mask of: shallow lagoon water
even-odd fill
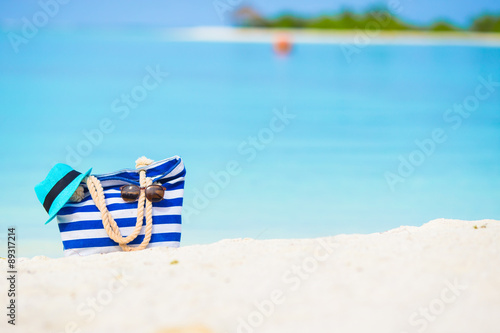
[[[182,245],[205,243],[236,237],[267,238],[316,237],[341,233],[381,232],[402,225],[420,225],[435,218],[476,219],[498,219],[500,214],[500,86],[476,105],[469,104],[468,117],[449,111],[475,93],[482,79],[500,81],[500,48],[478,46],[375,45],[364,48],[348,63],[338,44],[297,44],[289,57],[277,57],[267,43],[217,43],[176,41],[154,31],[52,31],[46,30],[14,53],[4,38],[0,46],[0,89],[2,96],[1,146],[2,162],[0,169],[4,191],[0,194],[0,204],[5,224],[17,226],[21,255],[62,255],[59,234],[55,221],[44,227],[46,214],[36,198],[33,188],[56,162],[69,162],[80,172],[93,166],[95,174],[134,167],[135,158],[144,155],[156,160],[176,155],[183,157],[187,170],[185,204],[190,212],[184,220]],[[438,129],[441,138],[419,164],[391,189],[386,179],[387,171],[397,175],[401,157],[406,161],[420,149],[415,141],[426,142]],[[146,90],[146,95],[137,95],[148,73],[156,70],[167,73],[154,89]],[[276,112],[294,115],[283,128],[269,135]],[[221,174],[232,160],[239,170],[227,182]],[[123,96],[135,93],[139,98],[128,105]],[[67,152],[79,149],[85,153],[76,158]],[[223,178],[215,187],[214,173]],[[106,132],[99,129],[104,120]]]

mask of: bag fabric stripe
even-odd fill
[[[85,220],[67,223],[60,223],[59,226],[61,233],[79,230],[84,230],[103,229],[102,220]],[[154,225],[165,224],[181,224],[181,215],[164,215],[160,216],[154,216]],[[127,218],[119,219],[116,221],[119,228],[135,227],[137,219],[135,216],[134,218]]]
[[[64,215],[58,216],[58,221],[61,223],[65,223],[76,222],[86,220],[101,220],[101,212],[79,212],[72,214],[68,215]],[[117,224],[121,218],[137,218],[137,209],[135,208],[133,209],[125,209],[110,211]],[[180,206],[168,207],[153,207],[153,216],[164,215],[180,215],[182,209]]]
[[[96,238],[78,239],[63,241],[64,247],[68,249],[96,247],[113,246],[118,244],[108,237],[104,238]],[[180,242],[181,233],[176,232],[165,233],[153,234],[151,238],[151,243],[162,241],[171,241]],[[139,235],[135,240],[129,243],[131,245],[137,245],[141,243],[144,238],[144,235]]]
[[[63,215],[67,211],[71,211],[71,208],[76,207],[80,207],[88,205],[95,205],[90,195],[87,195],[81,202],[77,203],[68,203],[60,210],[58,214]],[[121,196],[120,191],[110,190],[107,191],[105,199],[106,205],[118,203],[123,203]],[[164,199],[168,200],[173,199],[182,198],[183,194],[183,190],[176,189],[172,190],[167,189],[165,192]],[[181,184],[184,185],[184,183]]]
[[[97,253],[102,254],[120,251],[122,251],[119,246],[108,246],[104,247],[82,248],[74,249],[70,249],[64,250],[64,256],[82,256],[91,255]],[[148,248],[157,247],[178,247],[179,242],[156,242],[148,244]]]
[[[185,170],[181,157],[175,156],[171,158],[156,162],[144,168],[146,172],[146,176],[152,178],[153,182],[162,184],[165,188],[164,200],[153,204],[153,233],[148,247],[161,246],[176,247],[180,246],[181,230],[181,216],[183,199]],[[92,200],[85,183],[81,183],[84,189],[84,199],[78,203],[67,203],[58,213],[57,218],[63,244],[65,256],[86,255],[101,253],[107,253],[121,250],[117,243],[110,239],[103,227],[100,212]],[[121,199],[120,187],[127,184],[139,184],[139,175],[138,170],[123,170],[112,173],[96,175],[103,187],[107,208],[115,220],[124,238],[132,232],[137,222],[137,202],[127,203]],[[146,221],[144,216],[142,230],[135,240],[128,244],[132,245],[140,244],[144,238]]]
[[[74,214],[78,212],[100,212],[98,208],[94,205],[87,205],[79,207],[65,207],[60,210],[60,215],[69,215]],[[110,212],[113,211],[127,209],[136,209],[137,205],[137,202],[127,203],[123,203],[123,199],[121,203],[107,204],[107,207]],[[182,206],[182,198],[177,198],[173,199],[165,199],[157,203],[156,203],[155,207],[167,207]]]
[[[64,241],[80,239],[100,238],[104,238],[109,237],[104,229],[98,229],[94,230],[84,229],[85,230],[67,231],[61,234],[63,242]],[[181,224],[154,224],[153,227],[153,233],[171,233],[169,232],[177,233],[181,233]],[[120,228],[125,234],[129,234],[133,232],[135,226],[134,226]],[[140,235],[145,235],[145,227],[143,227],[141,231]]]

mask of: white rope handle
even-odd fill
[[[153,222],[152,219],[152,202],[145,199],[145,191],[140,191],[139,201],[138,199],[137,220],[133,231],[128,237],[122,237],[121,233],[118,226],[106,206],[103,188],[99,180],[93,176],[88,176],[86,181],[90,194],[101,214],[103,226],[110,238],[119,244],[124,251],[136,251],[145,249],[148,245],[151,239]],[[127,244],[137,238],[142,228],[144,213],[144,204],[146,200],[146,222],[145,237],[139,246],[135,247],[131,247]],[[140,170],[140,186],[144,188],[153,184],[151,178],[146,178],[146,170]],[[136,168],[150,164],[154,161],[142,157],[136,161]]]

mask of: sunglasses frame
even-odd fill
[[[140,197],[140,193],[143,189],[145,192],[147,188],[154,187],[159,187],[163,189],[163,196],[166,190],[167,189],[163,186],[158,184],[153,184],[146,187],[141,187],[137,185],[133,184],[128,184],[120,187],[120,192],[122,200],[123,200],[126,202],[130,203],[138,201],[139,197]],[[123,198],[122,192],[124,187],[126,187],[127,186],[134,186],[138,188],[139,188],[139,196],[133,201],[127,201],[124,199]],[[147,195],[145,199],[153,203],[162,201],[164,199],[162,196],[162,199],[158,201],[152,201],[147,198]]]

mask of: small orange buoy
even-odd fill
[[[274,50],[276,54],[281,55],[287,55],[291,52],[292,48],[292,44],[289,37],[286,35],[281,35],[276,38],[276,39],[273,46],[274,46]]]

